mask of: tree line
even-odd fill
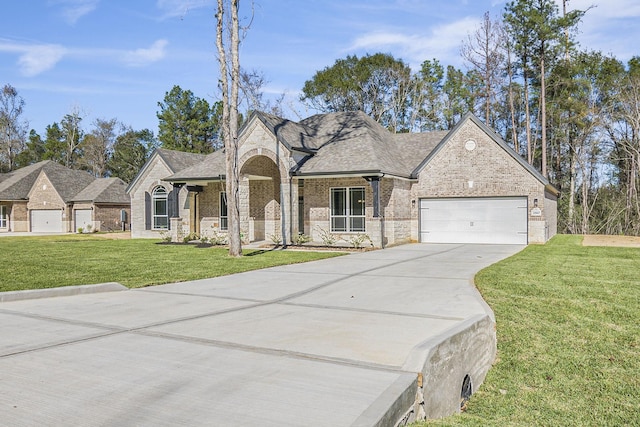
[[[127,182],[131,182],[156,147],[199,153],[208,153],[220,147],[219,136],[221,110],[220,103],[209,104],[206,100],[195,96],[191,91],[175,86],[165,94],[164,100],[158,103],[159,128],[157,139],[150,129],[136,130],[114,118],[108,119],[97,118],[90,123],[88,128],[84,126],[85,117],[79,108],[74,108],[59,121],[46,126],[42,136],[32,128],[27,134],[28,124],[22,117],[25,102],[13,86],[6,84],[0,93],[0,172],[7,172],[45,160],[52,160],[69,168],[85,170],[97,177],[118,177]]]
[[[464,69],[442,64],[437,58],[424,60],[417,71],[389,53],[350,55],[319,71],[303,85],[300,102],[319,112],[362,110],[393,132],[419,132],[451,129],[467,111],[472,111],[507,141],[515,151],[547,177],[562,193],[559,203],[559,228],[561,232],[640,235],[640,59],[640,55],[625,63],[601,52],[580,48],[574,39],[582,17],[590,11],[567,10],[567,0],[559,7],[554,0],[516,0],[508,2],[500,18],[485,14],[479,26],[461,42],[460,52],[465,64]],[[76,111],[47,127],[43,138],[33,130],[26,136],[27,125],[20,119],[24,103],[13,87],[6,85],[0,95],[0,170],[5,172],[48,157],[68,166],[88,170],[96,176],[118,176],[129,182],[156,146],[185,151],[207,153],[223,146],[223,122],[228,122],[222,100],[212,104],[175,85],[158,104],[158,138],[149,130],[136,131],[114,120],[95,120],[87,133],[81,128],[82,116]],[[253,109],[282,115],[282,96],[272,104],[264,99],[262,89],[267,82],[259,71],[243,71],[238,62],[228,73],[239,85],[238,101],[246,111],[233,119],[239,126]]]

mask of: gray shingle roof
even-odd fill
[[[447,131],[410,134],[393,134],[363,112],[357,111],[314,115],[298,123],[266,113],[255,112],[254,117],[261,121],[277,138],[281,142],[290,149],[307,153],[307,157],[293,169],[293,174],[302,175],[363,174],[386,174],[410,178],[413,172],[446,135]],[[224,155],[221,151],[208,155],[205,160],[178,171],[164,180],[172,182],[218,179],[225,176],[225,162]],[[179,153],[163,149],[163,158]]]
[[[94,203],[111,204],[130,204],[130,197],[125,192],[127,184],[119,178],[101,178],[95,180],[76,195],[72,200],[75,202],[84,202],[89,201]]]
[[[30,191],[41,172],[44,172],[65,203],[69,202],[74,196],[88,185],[96,179],[85,171],[74,170],[67,168],[52,161],[46,160],[17,170],[10,173],[0,183],[0,200],[26,200]]]
[[[219,150],[206,156],[203,160],[196,164],[180,171],[164,179],[165,181],[174,182],[179,182],[197,180],[207,180],[224,179],[226,169],[225,154],[223,150]]]
[[[314,175],[380,173],[409,178],[414,170],[448,132],[436,132],[405,134],[395,134],[390,132],[366,114],[359,111],[355,112],[325,114],[313,116],[300,122],[308,129],[313,129],[314,142],[317,153],[305,161],[294,173],[300,175]]]
[[[175,172],[185,169],[204,160],[207,155],[205,154],[193,153],[170,150],[160,148],[157,149],[157,153],[166,163],[171,170]]]

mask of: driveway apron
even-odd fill
[[[43,298],[0,302],[0,424],[14,426],[55,425],[112,426],[236,425],[241,426],[337,426],[394,424],[389,420],[406,409],[399,396],[413,391],[428,356],[430,343],[443,340],[471,319],[494,316],[471,282],[477,271],[521,250],[524,246],[496,245],[411,244],[308,263],[277,267],[229,276],[130,290],[56,296],[55,290]]]

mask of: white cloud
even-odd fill
[[[54,5],[62,5],[62,15],[67,23],[73,25],[82,17],[90,13],[96,9],[100,0],[53,0],[49,2]]]
[[[0,40],[0,52],[18,53],[19,55],[17,63],[21,72],[24,76],[31,77],[38,75],[53,68],[68,52],[63,46],[47,44],[28,44],[7,40]]]
[[[162,11],[162,19],[177,17],[183,17],[191,10],[209,6],[212,2],[209,0],[157,0],[156,7]]]
[[[578,28],[577,38],[582,48],[601,51],[605,54],[611,54],[621,60],[625,61],[638,54],[636,48],[638,37],[638,20],[640,16],[640,3],[636,0],[572,0],[567,3],[567,10],[588,10]],[[562,14],[562,0],[555,0],[559,7]]]
[[[29,47],[27,51],[18,58],[18,63],[24,76],[31,77],[51,69],[62,59],[66,52],[66,51],[62,46],[56,45],[38,45]]]
[[[459,51],[461,45],[467,34],[475,30],[480,23],[479,18],[466,17],[448,24],[433,27],[425,34],[406,34],[399,32],[374,32],[365,34],[355,39],[347,51],[363,50],[369,53],[382,52],[391,52],[396,57],[402,58],[413,67],[419,65],[426,59],[436,58],[444,65],[458,65],[461,61]]]
[[[131,51],[125,53],[123,60],[126,65],[136,67],[144,66],[160,60],[166,56],[166,48],[168,41],[164,39],[156,40],[149,48],[142,48]]]

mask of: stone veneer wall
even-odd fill
[[[557,205],[545,197],[545,186],[530,173],[473,123],[469,121],[459,129],[432,159],[419,174],[419,181],[413,185],[411,199],[416,201],[416,206],[412,208],[412,240],[418,240],[419,236],[418,224],[419,206],[418,199],[437,197],[486,197],[527,196],[529,208],[528,220],[529,226],[528,239],[529,243],[544,243],[547,237],[545,230],[554,229],[555,225],[549,223],[555,222]],[[534,205],[534,199],[538,199],[538,206],[542,211],[542,216],[531,216],[531,210]],[[475,140],[476,148],[470,151],[464,147],[467,140]]]

